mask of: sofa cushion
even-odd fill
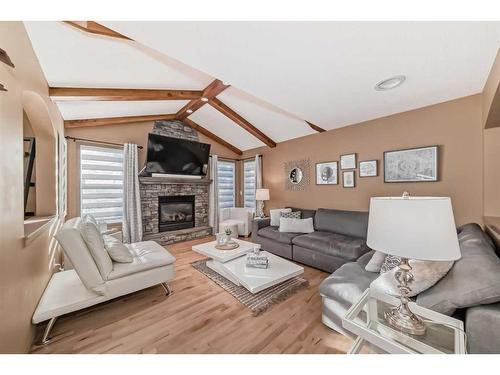
[[[363,239],[345,236],[341,234],[320,231],[316,231],[312,233],[298,236],[293,238],[292,243],[299,246],[310,249],[329,255],[340,257],[349,260],[354,261],[364,254],[371,250],[366,246],[366,241]]]
[[[291,212],[291,209],[289,208],[282,208],[280,209],[272,209],[268,212],[270,212],[270,220],[271,218],[270,225],[273,226],[279,226],[279,223],[282,211],[283,212]]]
[[[316,211],[315,220],[314,218],[315,230],[322,231],[332,232],[349,236],[366,239],[367,235],[368,221],[368,212],[347,211],[321,208]]]
[[[305,219],[306,218],[313,218],[313,220],[316,213],[316,210],[308,209],[303,209],[294,207],[290,207],[292,211],[293,212],[297,211],[301,211],[301,218]]]
[[[258,235],[271,240],[286,244],[292,244],[292,239],[300,234],[298,233],[280,232],[279,227],[275,226],[268,226],[258,230]]]
[[[103,279],[106,279],[107,277],[113,269],[112,261],[105,247],[103,237],[96,225],[90,221],[86,222],[81,222],[79,230],[80,230],[82,238],[83,238],[88,248],[91,255],[92,256]]]
[[[303,219],[297,218],[290,218],[282,217],[280,220],[279,232],[296,233],[310,233],[314,232],[313,222],[312,218]]]
[[[109,255],[114,262],[125,263],[129,263],[133,261],[133,258],[127,246],[120,241],[116,238],[112,236],[108,235],[103,235],[104,243],[106,249]]]
[[[496,254],[491,240],[477,224],[468,224],[458,229],[458,237],[462,257],[456,261],[454,265],[445,277],[438,282],[435,286],[420,294],[417,298],[417,304],[447,315],[453,314],[456,309],[469,307],[484,304],[494,303],[500,301],[500,260]]]
[[[176,259],[164,248],[154,241],[144,241],[126,245],[132,255],[133,259],[132,263],[115,263],[113,271],[109,274],[108,279],[109,280],[120,278],[129,275],[168,265],[174,263]]]
[[[351,305],[357,301],[361,295],[369,286],[371,282],[377,278],[380,274],[365,271],[363,266],[355,262],[351,262],[343,265],[321,283],[319,291],[322,296],[328,298],[335,300],[342,304]]]

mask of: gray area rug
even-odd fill
[[[201,260],[191,263],[194,268],[209,278],[229,293],[245,306],[251,310],[254,316],[258,316],[268,310],[275,305],[285,300],[297,292],[307,287],[310,283],[302,277],[295,277],[289,280],[264,290],[255,294],[251,293],[242,286],[238,286],[233,283],[206,266],[206,260]]]

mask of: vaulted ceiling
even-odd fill
[[[166,22],[101,22],[105,26],[133,40],[87,33],[62,22],[26,22],[27,30],[49,85],[56,87],[193,90],[203,90],[217,79],[228,83],[210,104],[202,106],[187,118],[241,150],[245,150],[315,133],[306,121],[328,130],[481,92],[500,44],[500,23],[496,22]],[[71,120],[169,114],[177,113],[191,101],[187,100],[134,100],[122,101],[72,100],[56,101],[65,120]],[[404,74],[408,78],[402,86],[382,93],[373,89],[376,82],[397,74]],[[242,123],[219,107],[215,101],[220,102],[246,121]],[[249,130],[246,123],[254,128]]]

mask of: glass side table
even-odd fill
[[[412,335],[402,332],[392,327],[385,321],[384,312],[400,304],[398,299],[389,295],[377,293],[367,289],[358,301],[348,311],[346,315],[342,320],[343,327],[357,337],[347,354],[368,353],[366,352],[409,354],[466,354],[466,337],[463,322],[459,320],[419,306],[411,301],[410,308],[426,322],[427,332],[421,336]]]

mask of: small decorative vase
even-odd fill
[[[226,235],[225,233],[217,233],[216,237],[217,245],[222,245],[226,244],[227,240]]]
[[[228,243],[232,240],[232,234],[228,234],[224,235],[227,237],[225,239],[227,244]]]

